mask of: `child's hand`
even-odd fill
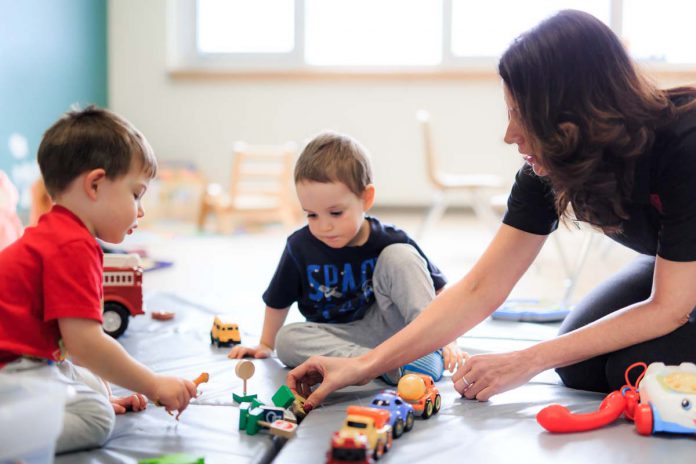
[[[272,355],[273,349],[268,346],[263,344],[260,344],[254,348],[238,345],[232,348],[228,354],[228,357],[234,359],[240,359],[246,357],[253,357],[257,359],[267,358]]]
[[[137,393],[132,394],[131,396],[121,397],[110,396],[110,401],[116,414],[124,414],[129,411],[136,412],[146,409],[147,405],[147,400],[144,395]]]
[[[151,395],[147,395],[153,402],[164,407],[170,413],[173,411],[178,411],[177,420],[181,414],[187,407],[191,398],[196,397],[196,385],[191,381],[175,377],[157,375],[156,378],[156,384]]]
[[[443,347],[444,368],[454,373],[457,368],[463,366],[464,362],[470,357],[469,354],[461,350],[455,341]]]

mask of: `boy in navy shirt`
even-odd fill
[[[356,140],[341,134],[326,131],[314,138],[303,151],[296,164],[294,177],[298,198],[307,215],[308,225],[291,234],[270,285],[262,297],[267,305],[260,344],[255,348],[235,346],[228,356],[235,358],[246,356],[266,358],[276,349],[279,359],[289,367],[297,366],[313,355],[353,357],[363,354],[381,343],[416,318],[446,283],[445,277],[405,232],[364,214],[373,206],[375,195],[370,162],[366,151]],[[396,384],[405,371],[425,373],[437,380],[441,378],[445,367],[452,370],[462,363],[462,353],[454,342],[382,377],[387,383]],[[290,307],[295,301],[307,322],[283,325]]]

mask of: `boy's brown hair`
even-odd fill
[[[363,146],[350,136],[330,131],[325,131],[313,138],[301,153],[295,167],[294,180],[296,184],[302,181],[310,181],[323,183],[340,182],[347,186],[356,196],[361,196],[367,186],[373,182],[372,170],[368,152]]]
[[[83,109],[73,109],[67,112],[45,132],[39,148],[37,158],[47,191],[52,197],[64,191],[72,181],[84,172],[101,168],[105,170],[107,178],[115,179],[129,173],[134,156],[139,163],[142,170],[151,178],[156,177],[157,163],[152,149],[143,135],[127,120],[108,110],[91,105]]]

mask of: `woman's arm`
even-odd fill
[[[674,262],[657,257],[656,262],[652,295],[647,300],[619,310],[586,326],[551,340],[540,343],[519,352],[474,356],[453,377],[455,388],[469,398],[486,400],[495,394],[517,386],[543,370],[573,364],[602,354],[611,352],[668,334],[687,322],[689,314],[696,305],[696,262]]]
[[[546,236],[527,233],[503,224],[487,249],[469,273],[456,284],[442,292],[412,323],[370,352],[361,357],[369,368],[368,375],[375,377],[388,370],[396,368],[435,350],[453,340],[475,326],[487,317],[504,302],[512,289],[534,260],[544,243]]]
[[[657,257],[653,282],[653,292],[649,299],[615,312],[587,326],[545,343],[540,344],[532,349],[542,362],[541,368],[561,367],[605,353],[611,352],[668,334],[687,322],[689,315],[696,305],[696,262],[674,262]]]
[[[369,353],[357,358],[345,359],[314,357],[291,371],[287,380],[289,386],[305,395],[310,393],[310,387],[318,383],[322,384],[307,398],[311,407],[319,403],[331,392],[348,385],[365,383],[378,375],[407,363],[445,345],[483,320],[503,302],[513,287],[528,268],[542,247],[546,236],[527,233],[502,224],[490,245],[469,273],[460,281],[443,291],[413,322]]]

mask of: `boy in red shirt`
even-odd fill
[[[66,403],[64,427],[56,446],[57,453],[104,445],[112,432],[116,413],[143,410],[147,404],[144,395],[171,411],[183,411],[196,393],[196,386],[190,381],[156,374],[134,359],[114,340],[102,331],[102,287],[103,255],[95,237],[111,243],[119,243],[137,227],[137,220],[144,215],[141,200],[158,167],[153,152],[143,135],[126,120],[107,110],[90,107],[68,112],[44,134],[37,157],[47,189],[55,203],[51,211],[41,217],[37,226],[28,228],[20,239],[0,252],[0,373],[54,380],[72,387],[77,393]],[[138,393],[126,398],[112,398],[106,380]]]

